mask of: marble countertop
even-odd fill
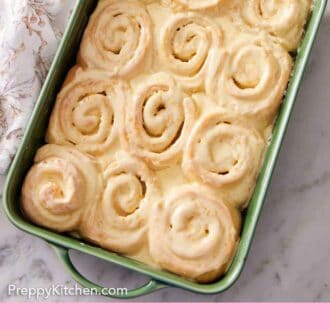
[[[330,301],[330,180],[330,92],[330,4],[327,10],[302,87],[282,150],[268,196],[245,269],[235,286],[223,294],[208,296],[199,295],[172,288],[162,290],[151,295],[136,300],[141,301],[169,302],[176,301],[202,302],[277,301]],[[26,301],[25,297],[8,296],[7,291],[8,284],[15,284],[21,287],[48,287],[53,284],[73,286],[75,282],[71,279],[51,248],[39,239],[25,234],[12,226],[0,209],[0,301]],[[124,287],[133,288],[144,283],[147,279],[135,273],[93,258],[76,253],[71,254],[76,266],[90,279],[109,287]],[[53,297],[48,301],[109,301],[101,297]],[[2,190],[5,178],[0,177],[0,186]]]

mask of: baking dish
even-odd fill
[[[45,143],[44,138],[51,112],[58,92],[70,67],[74,64],[80,41],[90,15],[96,7],[97,0],[78,0],[70,21],[52,65],[34,110],[20,148],[9,171],[3,197],[4,208],[11,222],[22,230],[45,240],[54,247],[58,255],[74,279],[83,286],[95,289],[102,293],[102,287],[93,283],[80,274],[71,261],[69,254],[71,248],[141,273],[152,278],[147,284],[139,288],[131,290],[126,293],[110,296],[116,298],[132,298],[147,294],[168,286],[175,286],[198,293],[211,294],[220,293],[232,286],[239,276],[244,266],[270,182],[275,165],[303,75],[326,5],[327,0],[316,0],[313,12],[310,18],[302,45],[298,51],[294,71],[274,129],[272,140],[268,149],[263,167],[260,174],[253,197],[244,215],[244,224],[237,252],[227,273],[216,282],[209,284],[199,284],[162,270],[152,268],[137,261],[104,250],[63,234],[58,234],[36,226],[28,221],[21,212],[19,197],[23,180],[28,170],[31,166],[37,149]]]

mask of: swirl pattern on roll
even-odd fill
[[[128,254],[138,251],[146,240],[147,227],[150,215],[150,207],[153,203],[153,200],[159,196],[158,183],[153,173],[144,162],[124,152],[121,152],[116,155],[116,161],[112,162],[104,172],[104,177],[105,183],[99,205],[95,210],[95,214],[93,214],[80,226],[80,232],[82,236],[104,247],[113,251]]]
[[[178,13],[172,17],[165,23],[160,32],[159,51],[161,61],[165,66],[176,78],[185,89],[191,91],[198,91],[204,89],[204,82],[207,72],[207,68],[210,63],[210,59],[215,50],[221,49],[222,45],[222,33],[220,27],[207,18],[196,13]]]
[[[272,0],[253,0],[249,1],[245,0],[238,4],[243,20],[251,27],[258,28],[268,32],[272,36],[276,38],[284,47],[290,51],[294,51],[298,48],[304,29],[305,24],[311,7],[311,0],[288,0],[284,1]]]
[[[216,112],[205,116],[196,125],[188,141],[184,154],[183,167],[184,171],[187,175],[204,183],[215,189],[219,189],[235,206],[242,207],[246,206],[253,192],[263,153],[265,147],[265,143],[262,137],[255,129],[246,127],[237,117],[231,117],[224,113]]]
[[[125,110],[126,86],[121,82],[110,78],[105,74],[92,70],[85,71],[78,68],[74,68],[69,75],[67,80],[58,96],[54,109],[52,113],[47,135],[47,139],[48,143],[65,144],[77,146],[80,149],[92,154],[99,154],[103,152],[113,144],[118,135],[119,126],[122,126],[123,114]]]
[[[152,267],[164,269],[199,283],[208,283],[217,279],[228,270],[239,241],[242,212],[248,207],[253,194],[274,123],[292,71],[295,55],[312,2],[311,0],[98,0],[83,36],[76,65],[70,70],[58,95],[51,116],[46,138],[48,144],[37,152],[35,163],[26,176],[22,190],[22,208],[27,218],[37,225],[75,237],[78,242],[86,242],[112,252],[122,254]]]
[[[292,69],[292,58],[282,47],[273,43],[267,39],[256,39],[250,36],[250,40],[237,43],[227,49],[225,59],[220,60],[218,56],[214,57],[213,65],[207,80],[207,92],[210,96],[215,98],[219,105],[224,106],[238,114],[248,116],[254,120],[266,121],[266,123],[272,122],[283,98]]]
[[[83,38],[80,49],[79,59],[82,64],[92,68],[103,69],[114,76],[125,77],[130,77],[141,69],[141,65],[146,58],[152,40],[151,25],[151,21],[148,13],[145,7],[141,2],[134,0],[105,0],[100,2],[96,10],[90,20]]]
[[[170,75],[163,73],[158,73],[140,82],[134,92],[133,99],[133,103],[126,115],[126,136],[129,150],[137,156],[143,159],[154,168],[158,169],[168,165],[174,164],[182,154],[182,150],[195,121],[196,113],[195,106],[191,98],[186,95]]]
[[[75,148],[55,145],[46,145],[39,150],[35,159],[35,164],[28,173],[25,179],[22,190],[22,206],[24,211],[31,221],[35,223],[53,230],[60,232],[75,230],[78,225],[83,221],[85,212],[88,208],[92,206],[94,199],[100,191],[102,185],[100,179],[98,168],[94,159],[82,153]]]
[[[151,255],[161,267],[180,275],[201,282],[209,282],[221,275],[226,269],[235,251],[238,240],[240,221],[238,213],[219,198],[214,198],[209,190],[199,185],[190,185],[177,188],[161,202],[155,209],[155,215],[150,223],[149,240]]]

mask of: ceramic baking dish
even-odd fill
[[[36,105],[21,145],[11,167],[8,175],[3,197],[4,207],[7,214],[12,223],[22,230],[45,240],[54,247],[58,255],[74,279],[84,287],[96,289],[102,292],[102,287],[93,283],[80,274],[71,262],[69,254],[70,249],[77,250],[146,275],[151,278],[149,282],[143,286],[112,297],[121,298],[131,298],[147,294],[168,286],[175,286],[199,293],[210,294],[220,293],[232,286],[239,276],[244,266],[271,178],[290,117],[307,62],[328,0],[316,0],[313,12],[309,21],[303,42],[298,52],[294,70],[286,96],[283,102],[261,173],[259,177],[253,197],[244,216],[244,222],[239,247],[229,270],[221,279],[211,284],[198,284],[162,270],[158,270],[133,260],[88,244],[69,236],[58,234],[36,226],[28,221],[21,212],[20,203],[20,193],[23,179],[31,166],[37,149],[44,144],[45,133],[54,102],[68,70],[75,62],[77,52],[83,32],[87,24],[90,15],[96,7],[97,0],[78,0],[72,15],[70,22],[49,72],[48,76]]]

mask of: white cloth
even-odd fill
[[[71,13],[76,0],[0,0],[0,174],[4,174],[14,156],[42,85]]]

